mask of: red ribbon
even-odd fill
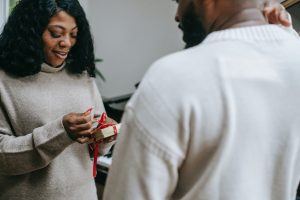
[[[108,141],[112,138],[110,137],[108,138],[104,138],[97,141],[96,142],[96,138],[94,138],[94,141],[92,150],[94,151],[93,168],[93,177],[96,177],[97,171],[97,165],[98,153],[98,149],[99,143],[101,143],[105,141]],[[107,115],[104,111],[98,121],[98,124],[95,130],[100,129],[107,128],[105,127],[113,126],[114,134],[112,137],[114,138],[112,139],[116,139],[117,135],[117,129],[115,125],[116,124],[106,124]]]

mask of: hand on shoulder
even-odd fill
[[[271,24],[278,24],[286,27],[290,27],[292,24],[291,18],[289,13],[288,13],[284,7],[284,6],[279,3],[275,2],[274,2],[266,5],[263,10],[263,13],[266,18],[267,21]]]

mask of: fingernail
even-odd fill
[[[91,108],[87,109],[84,113],[84,115],[86,115],[90,114],[93,109],[94,108]]]

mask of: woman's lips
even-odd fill
[[[66,59],[68,55],[68,52],[57,51],[53,51],[56,56],[61,59]]]

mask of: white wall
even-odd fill
[[[0,31],[2,31],[3,26],[7,18],[9,11],[9,0],[0,0]],[[79,0],[79,1],[84,9],[87,11],[88,9],[88,1],[86,0]]]
[[[179,50],[184,46],[181,40],[181,32],[178,30],[177,25],[174,21],[174,17],[176,9],[176,3],[170,0],[91,0],[79,0],[89,19],[94,37],[96,53],[96,57],[104,59],[102,63],[97,64],[97,66],[106,78],[106,82],[102,82],[99,78],[97,81],[101,94],[105,97],[114,97],[126,94],[131,93],[135,90],[134,84],[140,81],[145,72],[154,61],[166,54]],[[8,0],[0,0],[0,27],[6,18],[7,5]]]
[[[125,94],[132,93],[135,89],[134,84],[140,81],[145,72],[152,63],[159,58],[172,52],[182,49],[184,45],[181,41],[182,34],[174,21],[174,17],[176,10],[176,3],[170,0],[87,0],[82,0],[83,6],[86,10],[90,23],[94,37],[96,53],[96,57],[104,59],[102,63],[97,64],[97,66],[106,78],[106,82],[98,81],[98,85],[103,97],[114,97]]]
[[[88,1],[90,0],[79,0],[80,3],[83,8],[87,13],[88,10]]]

